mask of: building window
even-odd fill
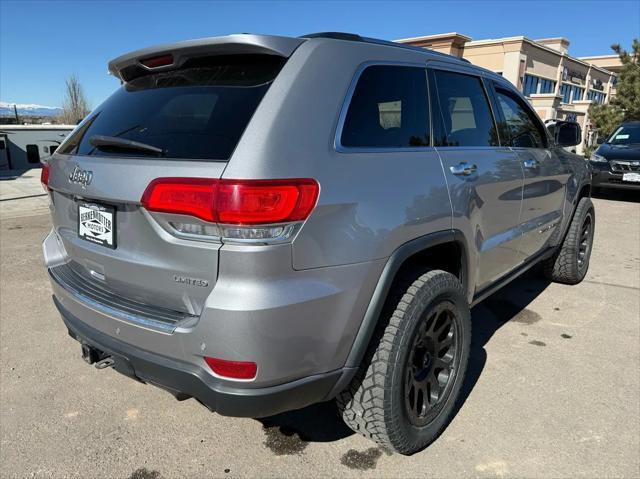
[[[26,145],[26,147],[27,159],[28,163],[38,163],[40,162],[40,158],[38,146],[34,144],[28,144],[30,145]]]
[[[555,92],[556,85],[556,81],[554,81],[546,79],[541,79],[540,82],[540,89],[539,93],[551,93]]]
[[[526,96],[537,93],[538,83],[538,77],[530,75],[525,75],[523,91],[523,94]]]
[[[548,79],[527,74],[524,80],[523,94],[526,96],[530,96],[532,94],[544,94],[553,93],[555,90],[556,82]]]
[[[573,103],[582,100],[584,92],[584,88],[574,85],[566,83],[561,85],[560,94],[564,103]]]
[[[589,90],[587,93],[587,99],[599,104],[605,104],[606,94],[600,91],[594,90]]]

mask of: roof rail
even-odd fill
[[[463,62],[470,63],[469,60],[444,53],[433,50],[428,50],[422,47],[403,44],[391,41],[361,36],[356,34],[341,32],[319,32],[300,36],[299,38],[325,38],[374,44],[417,51],[424,53],[426,51],[431,54],[448,58],[456,59]]]

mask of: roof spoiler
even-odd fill
[[[152,71],[161,71],[177,68],[189,58],[207,55],[260,54],[288,57],[294,52],[296,48],[306,41],[305,39],[266,35],[242,34],[236,34],[220,37],[214,37],[180,42],[142,49],[121,56],[111,61],[108,66],[110,73],[123,81],[128,81],[123,72],[128,67],[132,66]]]

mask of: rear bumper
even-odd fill
[[[344,369],[304,378],[284,384],[262,388],[237,388],[222,384],[213,376],[196,365],[166,357],[137,348],[105,334],[89,326],[67,311],[54,295],[53,299],[71,336],[80,342],[89,345],[110,355],[114,361],[113,367],[119,372],[134,379],[163,388],[179,398],[193,397],[211,410],[223,415],[241,417],[265,417],[289,410],[298,409],[317,402],[330,399],[335,393],[352,375],[353,371],[349,369]]]
[[[623,173],[616,173],[605,170],[593,170],[592,177],[592,187],[624,189],[640,190],[640,182],[635,183],[631,182],[623,182]]]

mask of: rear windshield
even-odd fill
[[[126,83],[93,112],[59,148],[59,153],[104,156],[147,156],[144,152],[118,147],[96,147],[89,142],[95,135],[120,138],[145,144],[162,150],[162,154],[151,157],[180,159],[228,160],[232,153],[255,110],[284,63],[285,59],[279,57],[262,55],[233,55],[235,56],[199,58],[188,61],[178,70],[152,74],[141,72],[132,80]]]

